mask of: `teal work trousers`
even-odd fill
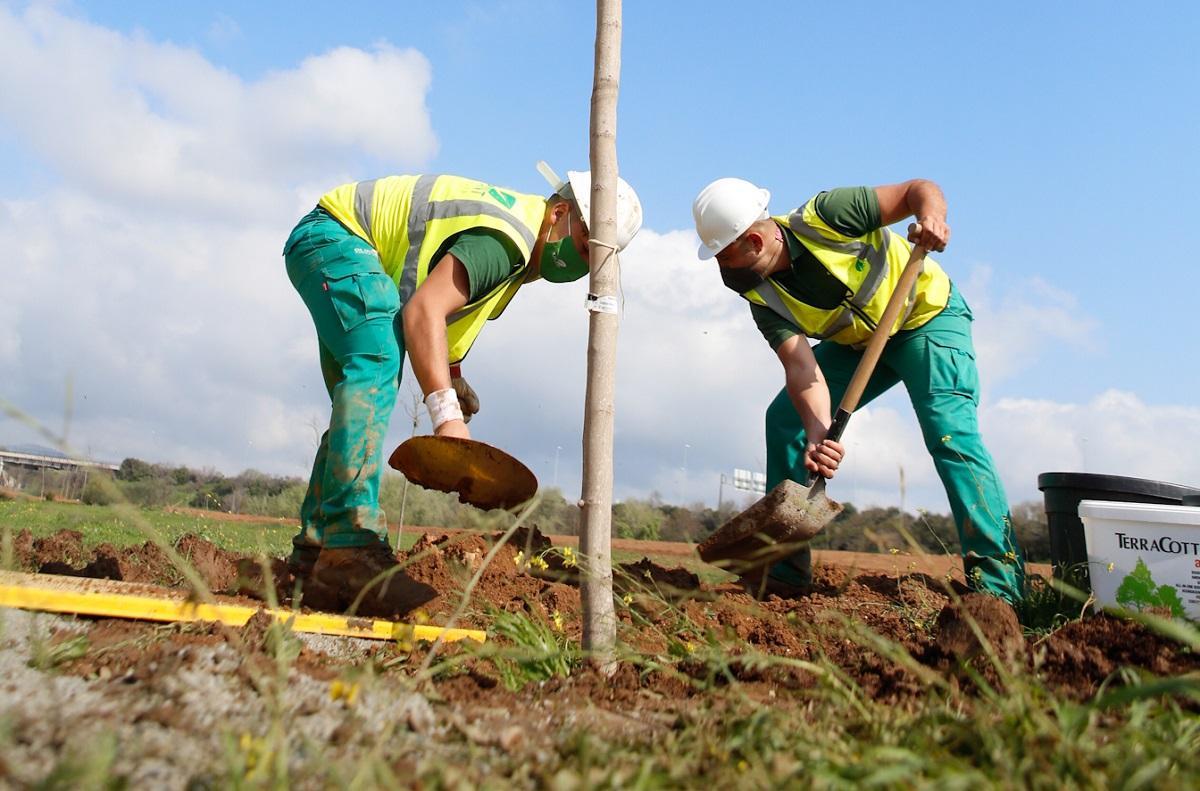
[[[300,516],[301,529],[293,541],[293,559],[311,558],[323,547],[339,548],[368,546],[387,539],[386,519],[378,500],[385,456],[383,443],[397,393],[404,349],[398,288],[382,268],[376,251],[321,209],[316,209],[300,221],[286,243],[284,253],[288,276],[309,311],[317,332],[320,366],[332,407],[329,426],[320,439]]]
[[[1012,527],[1007,499],[993,460],[983,444],[978,425],[979,384],[971,333],[972,313],[960,294],[954,290],[946,308],[922,327],[898,333],[889,340],[859,404],[864,406],[899,382],[903,382],[916,413],[926,447],[947,493],[963,552],[965,574],[969,587],[1002,597],[1014,604],[1021,600],[1024,584],[1024,561]],[[785,388],[774,400],[766,412],[767,490],[787,479],[803,483],[808,475],[803,463],[807,435]],[[839,403],[863,352],[824,340],[813,349],[828,384],[833,405]],[[770,577],[801,585],[812,572],[808,547],[770,568]]]

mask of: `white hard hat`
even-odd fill
[[[693,214],[696,230],[702,242],[697,252],[701,260],[711,259],[741,235],[753,222],[769,217],[766,210],[770,197],[770,193],[745,180],[736,178],[721,178],[710,183],[700,191],[693,204]]]
[[[580,210],[585,226],[590,220],[591,176],[590,171],[567,171],[567,180],[561,180],[544,161],[539,161],[537,168],[557,194],[573,200]],[[642,206],[636,193],[629,183],[618,177],[616,217],[617,233],[616,245],[618,250],[623,250],[629,243],[641,228],[643,219]]]

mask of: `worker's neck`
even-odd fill
[[[791,260],[783,229],[776,225],[776,234],[773,240],[774,249],[770,251],[767,266],[761,276],[766,277],[785,271],[790,268]]]

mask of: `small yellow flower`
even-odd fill
[[[695,652],[696,648],[695,644],[689,641],[685,641],[684,646],[685,650],[690,654]]]
[[[747,771],[749,767],[748,762],[743,759],[738,761],[737,768],[739,772],[743,772]]]
[[[564,565],[567,567],[575,567],[578,562],[577,555],[572,547],[567,546],[563,548]]]
[[[1108,572],[1112,572],[1114,570],[1115,564],[1114,562],[1109,562],[1106,567]]]
[[[548,569],[548,564],[543,557],[539,555],[530,559],[529,565],[537,569],[542,570]]]
[[[514,563],[519,567],[523,566],[525,562],[525,555],[524,551],[518,551],[514,558]]]
[[[898,555],[901,551],[897,548],[892,548],[888,551],[893,555]]]
[[[330,699],[335,701],[343,698],[348,706],[353,706],[357,698],[359,692],[360,686],[357,682],[347,682],[337,679],[332,682],[330,688]]]
[[[557,631],[563,631],[564,619],[562,615],[559,611],[555,610],[551,616],[554,626]]]
[[[248,732],[243,732],[240,737],[239,742],[239,746],[243,754],[247,773],[253,770],[258,764],[261,757],[263,757],[264,747],[262,740],[258,739]]]
[[[622,598],[623,603],[627,606],[631,604],[633,600],[633,595],[630,593],[626,593]]]
[[[415,638],[415,629],[413,625],[407,624],[398,624],[394,633],[394,637],[398,649],[402,652],[409,653],[413,650]]]

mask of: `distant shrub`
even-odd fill
[[[146,507],[161,507],[175,503],[175,492],[172,486],[163,480],[153,478],[128,482],[122,481],[119,489],[131,503]]]
[[[112,505],[119,499],[115,484],[109,476],[93,473],[88,479],[80,496],[81,502],[88,505]]]
[[[133,482],[155,477],[161,473],[164,468],[135,458],[125,458],[116,473],[116,479],[122,481]]]
[[[307,485],[301,482],[294,482],[275,494],[262,494],[258,495],[248,494],[242,500],[239,513],[281,518],[297,518],[307,490]]]

